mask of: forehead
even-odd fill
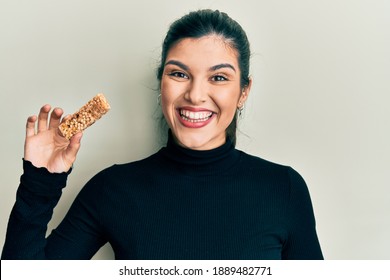
[[[170,48],[168,52],[166,61],[173,59],[182,61],[187,64],[205,65],[206,67],[221,63],[230,63],[238,69],[238,58],[237,51],[229,44],[227,40],[220,36],[216,35],[210,35],[197,38],[184,38]]]

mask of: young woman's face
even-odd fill
[[[166,120],[173,133],[174,137],[178,144],[184,147],[196,150],[207,150],[215,148],[224,144],[226,140],[226,130],[233,118],[237,108],[242,106],[249,93],[249,86],[242,90],[240,86],[240,71],[236,51],[228,46],[220,37],[214,35],[202,37],[198,39],[188,38],[182,40],[171,48],[168,52],[161,81],[161,98],[162,110]]]

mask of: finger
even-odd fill
[[[69,114],[64,117],[63,118],[61,122],[62,123],[71,118],[73,116]]]
[[[74,164],[73,163],[75,160],[78,152],[81,145],[81,139],[83,135],[82,132],[79,132],[72,137],[66,151],[66,157],[70,164]]]
[[[35,125],[37,118],[37,116],[33,115],[35,116],[32,116],[28,117],[26,124],[26,137],[34,136],[35,134]]]
[[[62,114],[63,114],[63,110],[60,108],[55,108],[52,112],[50,116],[49,128],[57,128],[59,126]]]
[[[38,117],[38,132],[44,131],[47,130],[47,125],[49,112],[51,108],[51,106],[47,104],[48,105],[44,105],[40,110]]]
[[[69,115],[67,115],[60,120],[59,124],[57,127],[57,131],[58,135],[59,135],[65,139],[65,136],[64,136],[59,128],[59,125],[65,122],[67,120],[71,118],[71,115],[67,114]],[[67,141],[69,141],[68,138]]]
[[[65,138],[65,137],[62,133],[59,127],[61,123],[62,124],[63,123],[70,118],[71,118],[71,115],[66,115],[66,116],[62,118],[62,120],[60,119],[58,124],[56,128],[57,134],[63,138],[67,140],[65,141],[69,141],[69,140]],[[61,110],[62,112],[62,109]],[[54,126],[53,127],[54,129]]]

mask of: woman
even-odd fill
[[[116,259],[323,259],[315,228],[315,220],[308,190],[301,176],[291,168],[275,164],[235,149],[236,119],[248,97],[252,82],[249,76],[249,44],[245,33],[238,23],[219,11],[202,10],[188,14],[172,24],[163,43],[161,64],[156,74],[160,82],[162,112],[169,126],[169,134],[167,146],[146,159],[126,164],[112,166],[95,175],[80,192],[61,224],[45,239],[46,228],[80,147],[81,132],[68,141],[57,133],[63,111],[56,107],[49,119],[50,105],[42,106],[38,117],[29,117],[27,123],[24,162],[24,171],[18,191],[16,202],[10,217],[2,259],[90,259],[107,241],[112,245]]]

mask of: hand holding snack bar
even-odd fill
[[[31,116],[27,119],[25,144],[24,153],[24,159],[31,162],[35,167],[45,167],[50,173],[59,173],[68,171],[72,165],[76,158],[77,153],[80,147],[80,141],[83,133],[80,133],[71,139],[70,141],[61,135],[58,129],[63,112],[61,108],[55,108],[49,116],[49,113],[51,109],[51,105],[45,105],[41,108],[38,116]]]
[[[110,109],[109,105],[102,94],[98,94],[75,113],[66,117],[61,121],[63,113],[62,109],[56,108],[49,114],[51,109],[51,105],[44,105],[41,109],[38,116],[30,116],[27,121],[26,128],[26,133],[24,159],[31,162],[35,167],[45,167],[50,172],[55,173],[59,173],[68,171],[74,162],[78,151],[80,147],[80,141],[82,136],[81,132],[92,124]]]

